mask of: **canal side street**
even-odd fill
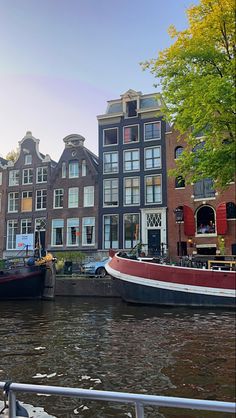
[[[78,275],[74,275],[70,276],[66,275],[56,275],[55,296],[70,296],[93,297],[119,297],[116,287],[115,281],[108,276],[104,278],[94,277],[90,277]]]

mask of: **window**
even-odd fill
[[[108,153],[104,153],[103,156],[103,169],[104,173],[117,173],[118,171],[118,152],[112,152]]]
[[[37,190],[36,193],[36,210],[41,210],[46,209],[47,197],[47,190],[45,189],[41,189],[43,190]]]
[[[78,208],[79,204],[79,191],[78,187],[73,187],[75,188],[69,188],[68,191],[68,208]]]
[[[151,148],[146,148],[145,151],[145,168],[146,170],[151,169],[161,168],[161,148],[159,147],[153,147]]]
[[[197,234],[208,234],[215,233],[215,213],[213,209],[209,206],[205,205],[198,209],[196,216],[197,220]]]
[[[37,183],[43,183],[47,182],[47,167],[38,167],[37,170]]]
[[[133,117],[137,116],[137,102],[136,100],[132,100],[134,101],[127,102],[126,107],[126,111],[127,117]]]
[[[9,173],[9,186],[14,186],[19,185],[19,170],[10,170]]]
[[[104,203],[103,201],[104,206],[118,206],[118,179],[106,179],[103,184],[104,186]]]
[[[87,167],[86,160],[82,160],[82,176],[86,176],[87,174]]]
[[[161,139],[161,123],[160,121],[158,122],[146,123],[144,126],[144,140],[146,141],[150,140]]]
[[[124,139],[123,141],[126,145],[126,143],[137,142],[139,141],[139,127],[138,125],[134,125],[132,126],[128,126],[124,127]]]
[[[64,220],[60,219],[56,219],[52,220],[52,246],[62,246],[63,244],[63,236]]]
[[[31,154],[27,154],[26,156],[25,154],[25,165],[29,165],[32,164],[32,155]]]
[[[73,219],[72,217],[71,219],[67,219],[67,246],[78,246],[79,244],[79,234],[80,236],[79,229],[79,219],[77,218]]]
[[[23,191],[22,194],[21,207],[21,211],[24,212],[28,211],[32,211],[32,192],[30,191]]]
[[[193,187],[194,197],[196,199],[207,198],[216,196],[215,195],[215,191],[213,188],[213,182],[211,179],[207,178],[206,179],[200,180],[195,183]]]
[[[2,193],[0,193],[0,213],[2,209]]]
[[[62,189],[55,189],[54,192],[54,208],[63,208],[63,200],[64,190]]]
[[[69,178],[78,178],[79,176],[79,165],[78,161],[70,161],[69,164]]]
[[[118,248],[118,215],[105,215],[104,218],[104,249],[114,248]]]
[[[7,249],[10,250],[12,249],[16,249],[16,236],[17,232],[18,224],[17,220],[11,220],[7,222]]]
[[[21,222],[21,234],[28,234],[32,233],[32,224],[31,219],[22,219]]]
[[[178,159],[181,155],[184,150],[184,148],[180,146],[178,147],[176,147],[175,150],[175,159]]]
[[[85,186],[84,189],[84,207],[93,207],[94,205],[94,186]]]
[[[140,203],[140,179],[138,178],[125,178],[124,181],[124,204],[127,205],[136,205]]]
[[[83,218],[82,221],[82,245],[94,245],[95,243],[95,218],[93,217],[89,217],[87,218]]]
[[[147,204],[156,203],[160,203],[162,198],[161,187],[161,176],[159,175],[155,176],[146,176],[145,181],[145,203]]]
[[[17,192],[12,192],[8,194],[8,212],[17,212],[19,209],[19,193]]]
[[[235,203],[231,202],[227,202],[226,205],[227,220],[228,219],[236,219],[236,207]]]
[[[175,178],[175,188],[184,188],[185,186],[185,181],[183,177],[181,176],[179,176]]]
[[[61,174],[62,178],[66,178],[66,162],[62,162],[61,170]]]
[[[104,129],[103,134],[103,140],[104,146],[114,145],[118,144],[118,128],[113,128],[109,129]]]
[[[139,228],[140,230],[139,223],[139,214],[125,214],[124,217],[124,248],[129,249],[134,247],[139,241]]]
[[[124,171],[138,171],[140,168],[140,159],[139,150],[130,150],[128,151],[124,151]]]
[[[29,169],[24,169],[23,172],[23,184],[32,184],[33,182],[33,169],[31,168]]]
[[[0,172],[0,185],[2,185],[2,172]]]

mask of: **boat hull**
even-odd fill
[[[16,300],[25,299],[41,299],[43,294],[45,277],[45,268],[40,266],[26,266],[10,270],[6,270],[0,271],[0,300],[8,300],[12,299]]]
[[[210,307],[224,307],[231,308],[235,307],[235,272],[229,271],[217,271],[191,268],[177,267],[142,261],[127,259],[114,255],[106,267],[107,271],[116,281],[117,290],[123,300],[130,303],[175,306]]]

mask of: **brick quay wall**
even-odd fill
[[[116,287],[115,281],[109,277],[101,278],[95,278],[79,276],[75,276],[57,275],[56,278],[55,292],[55,296],[69,296],[92,297],[119,297]]]

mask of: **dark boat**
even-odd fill
[[[0,300],[15,299],[41,299],[43,296],[47,267],[48,264],[53,262],[52,255],[48,255],[36,261],[33,257],[27,259],[23,258],[12,260],[1,260],[0,269]]]
[[[232,269],[235,269],[235,261],[227,262],[218,265],[217,270],[208,263],[208,268],[197,268],[158,263],[152,258],[130,257],[125,252],[110,253],[111,258],[106,267],[108,274],[117,281],[117,285],[118,291],[124,301],[133,303],[178,306],[209,307],[235,307],[235,284],[236,272]]]

